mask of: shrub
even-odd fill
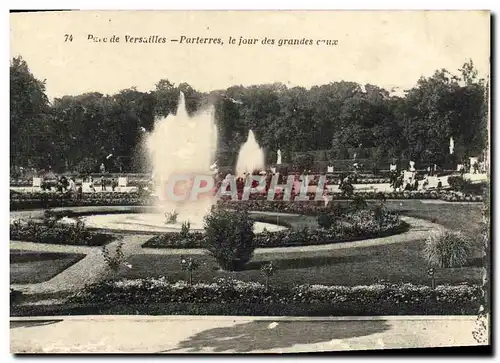
[[[350,203],[350,207],[351,211],[355,211],[362,210],[367,208],[367,204],[365,200],[362,196],[359,195],[355,195]]]
[[[386,195],[382,192],[377,192],[375,195],[375,199],[381,203],[385,203],[387,198],[386,199]]]
[[[424,256],[432,267],[442,267],[446,268],[451,267],[459,267],[465,265],[472,251],[472,242],[467,236],[460,232],[446,231],[434,234],[428,237],[424,248]]]
[[[322,208],[319,205],[317,209],[318,218],[317,216],[318,225],[322,228],[326,229],[330,229],[336,222],[341,220],[348,212],[349,214],[349,209],[347,205],[343,205],[339,203],[335,203],[331,202],[326,207]]]
[[[383,205],[381,204],[376,204],[371,207],[371,210],[373,214],[373,218],[377,221],[382,222],[385,215],[386,211]]]
[[[180,237],[183,238],[188,238],[190,230],[190,227],[191,225],[189,221],[185,221],[187,222],[183,222],[181,226]]]
[[[10,288],[10,305],[16,305],[22,302],[24,295],[23,297],[23,292],[12,288]]]
[[[351,197],[354,193],[354,186],[352,185],[351,178],[345,178],[347,179],[343,179],[340,183],[339,188],[346,197]]]
[[[228,270],[237,270],[242,268],[252,257],[255,247],[254,234],[253,229],[254,221],[250,218],[247,210],[240,209],[236,212],[230,211],[220,208],[214,207],[209,215],[205,216],[205,232],[206,236],[204,246],[217,261],[221,268]]]
[[[178,213],[175,211],[171,212],[169,212],[165,213],[165,224],[175,224],[177,221]]]
[[[448,185],[449,183],[451,189],[455,191],[464,192],[472,186],[472,182],[469,180],[461,176],[451,176],[449,177],[448,178]]]
[[[326,229],[328,229],[333,225],[334,221],[333,215],[327,212],[323,212],[318,215],[317,220],[319,227]]]
[[[123,242],[121,240],[116,246],[114,253],[111,252],[107,246],[103,246],[101,251],[104,259],[108,268],[114,273],[114,277],[118,273],[120,266],[125,263],[125,258],[122,250],[123,246]]]
[[[57,219],[56,215],[53,211],[49,209],[45,209],[43,213],[43,224],[48,227],[54,227],[56,223]]]

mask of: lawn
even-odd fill
[[[388,201],[386,204],[389,209],[398,211],[403,215],[419,218],[438,223],[449,229],[462,231],[470,236],[476,236],[482,219],[482,203],[459,204],[455,203],[438,204],[426,203],[419,201]]]
[[[84,254],[64,253],[36,252],[34,251],[16,250],[10,250],[10,284],[27,284],[44,282],[49,280],[64,270],[82,259],[85,255]]]
[[[191,256],[200,262],[201,266],[194,274],[194,281],[211,281],[215,278],[230,277],[246,281],[265,281],[259,269],[265,262],[272,261],[276,263],[277,271],[272,278],[273,283],[282,285],[305,284],[352,285],[372,284],[380,281],[399,282],[410,282],[418,284],[429,284],[426,262],[422,256],[423,240],[415,240],[408,242],[378,246],[343,249],[324,252],[270,253],[256,256],[247,266],[244,271],[234,272],[220,271],[214,259],[209,256]],[[481,219],[481,204],[424,204],[419,201],[387,202],[390,209],[400,210],[401,214],[430,220],[452,229],[459,229],[472,236],[476,236]],[[181,256],[169,255],[154,255],[138,254],[130,257],[128,261],[133,267],[122,272],[121,276],[129,278],[157,277],[164,276],[173,281],[187,278],[180,265]],[[436,274],[437,284],[468,282],[481,283],[481,249],[478,243],[468,266],[457,268],[438,270]],[[308,218],[301,222],[311,222]]]

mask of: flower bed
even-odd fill
[[[298,230],[290,229],[272,232],[266,231],[255,235],[254,241],[257,248],[298,246],[325,244],[352,241],[369,238],[381,237],[407,231],[409,226],[400,220],[398,215],[392,213],[386,212],[380,217],[374,217],[371,210],[363,210],[348,214],[340,219],[329,228],[325,229],[321,228],[315,229],[304,228]],[[143,246],[149,248],[203,248],[205,245],[205,235],[200,232],[191,232],[186,235],[175,233],[167,233],[155,236],[148,240]]]
[[[390,178],[378,178],[375,177],[371,178],[358,178],[356,179],[354,184],[377,184],[390,183]],[[341,180],[340,178],[333,178],[327,177],[326,180],[326,184],[329,185],[339,185],[339,184]],[[317,179],[312,180],[308,181],[310,186],[318,185],[319,179],[315,178]]]
[[[479,195],[467,194],[459,192],[448,192],[450,193],[443,194],[440,199],[445,201],[452,202],[481,202],[484,200],[483,196]]]
[[[481,296],[481,287],[477,285],[442,285],[433,290],[429,287],[409,284],[380,284],[365,286],[344,286],[300,285],[289,288],[272,285],[268,288],[260,283],[220,279],[213,283],[200,283],[192,285],[185,282],[172,283],[163,278],[143,279],[101,282],[87,287],[68,299],[68,304],[98,304],[115,307],[114,313],[119,314],[128,306],[143,306],[146,313],[152,313],[148,306],[164,306],[157,313],[182,314],[207,314],[238,315],[251,313],[251,315],[379,315],[410,314],[427,315],[476,314],[479,308]]]
[[[10,227],[10,240],[18,240],[27,242],[31,242],[53,244],[96,246],[102,246],[112,241],[115,238],[109,234],[91,232],[86,229],[83,224],[69,225],[59,224],[49,225],[39,224],[32,221],[25,222],[19,221],[14,221]]]
[[[133,206],[154,205],[155,198],[139,194],[140,193],[112,192],[90,193],[84,193],[80,196],[70,193],[40,192],[20,193],[11,191],[10,200],[10,210],[38,209],[42,208],[63,207],[92,206],[108,206],[129,205]]]

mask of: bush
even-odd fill
[[[464,192],[472,186],[472,182],[469,180],[461,176],[451,176],[449,177],[448,178],[448,185],[449,183],[451,189],[455,191]]]
[[[54,227],[57,221],[57,218],[55,214],[52,210],[49,209],[45,209],[43,213],[43,224],[48,227]]]
[[[350,203],[350,210],[355,212],[359,210],[362,210],[367,208],[367,204],[364,198],[360,195],[355,195]]]
[[[182,222],[181,229],[180,233],[179,233],[181,238],[188,238],[189,236],[190,229],[191,225],[189,221],[185,221],[187,222]]]
[[[125,257],[123,251],[122,252],[123,247],[123,243],[121,240],[116,246],[114,253],[109,250],[107,246],[102,246],[101,253],[102,251],[103,258],[107,266],[114,274],[115,277],[118,272],[120,267],[125,261]]]
[[[250,218],[247,210],[241,209],[235,212],[226,210],[221,208],[214,207],[209,215],[205,216],[205,232],[206,236],[204,246],[217,261],[222,269],[229,270],[237,270],[242,268],[252,257],[255,247],[254,234],[253,229],[254,221]]]
[[[467,236],[460,232],[445,231],[440,233],[434,234],[427,238],[424,250],[424,256],[428,261],[430,266],[437,267],[442,267],[446,268],[451,267],[459,267],[465,265],[472,251],[472,241]]]
[[[474,183],[468,179],[461,176],[448,176],[448,182],[452,190],[466,194],[472,194],[479,195],[483,194],[484,190],[486,187],[486,183]]]
[[[16,290],[12,288],[10,288],[10,303],[11,307],[14,305],[16,305],[22,302],[24,296],[22,291]]]
[[[347,205],[343,205],[339,203],[335,203],[331,202],[325,207],[321,209],[319,205],[317,210],[318,216],[317,218],[318,224],[321,228],[328,229],[332,228],[332,227],[336,221],[340,221],[349,211],[349,207]]]
[[[112,281],[107,281],[88,286],[68,299],[68,303],[100,304],[108,306],[144,306],[145,313],[150,313],[150,307],[160,303],[175,307],[171,314],[186,314],[197,310],[204,314],[212,313],[229,315],[240,314],[242,310],[261,315],[281,315],[285,312],[295,315],[307,315],[320,310],[322,315],[392,315],[396,312],[400,314],[421,314],[425,315],[436,314],[477,314],[482,291],[481,286],[464,284],[455,286],[441,285],[434,290],[428,286],[408,284],[378,284],[366,286],[345,286],[299,285],[289,287],[272,285],[267,287],[261,283],[219,279],[212,283],[199,283],[191,285],[185,282],[172,283],[163,278]],[[214,303],[219,309],[210,308],[208,312],[202,308]],[[199,309],[192,309],[194,304]]]
[[[339,190],[341,190],[343,195],[349,198],[354,194],[354,187],[352,183],[350,178],[345,178],[347,179],[342,179],[339,186]]]
[[[324,229],[328,229],[333,225],[334,221],[333,215],[327,212],[323,212],[318,215],[317,220],[319,227]]]
[[[165,224],[175,224],[177,221],[178,214],[175,210],[172,212],[168,212],[164,214],[165,216]]]

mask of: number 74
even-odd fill
[[[68,41],[71,42],[73,41],[73,37],[72,34],[65,34],[64,38],[66,39],[63,41],[68,42]]]

